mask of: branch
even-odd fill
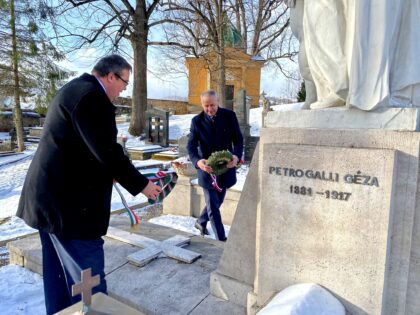
[[[186,49],[192,50],[193,54],[197,57],[199,57],[195,49],[195,47],[188,45],[184,45],[180,43],[176,42],[148,42],[148,45],[153,46],[176,46],[181,48]]]
[[[153,2],[146,11],[146,19],[148,20],[156,7],[160,0],[154,0]]]

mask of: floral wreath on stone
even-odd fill
[[[213,172],[211,173],[217,176],[221,175],[228,171],[227,165],[233,158],[233,156],[231,152],[227,150],[222,150],[224,151],[219,151],[213,152],[207,160],[206,165],[212,168]]]

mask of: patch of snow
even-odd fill
[[[275,111],[297,111],[302,110],[302,108],[304,104],[304,102],[300,102],[298,103],[284,104],[276,105],[272,105],[271,108]]]
[[[42,315],[46,313],[44,301],[43,284],[41,276],[19,266],[13,265],[8,265],[0,268],[0,314],[27,315]]]
[[[26,174],[32,159],[27,159],[21,160],[15,163],[3,166],[0,169],[1,174],[0,181],[0,218],[4,218],[12,216],[16,213],[18,203]]]
[[[38,230],[33,229],[27,225],[26,224],[23,220],[15,216],[12,216],[9,220],[4,223],[0,225],[0,243],[5,243],[9,240],[35,233]],[[1,311],[0,314],[2,314]]]
[[[170,215],[165,215],[153,218],[149,220],[149,222],[160,225],[172,228],[192,234],[196,235],[200,235],[199,230],[194,227],[194,225],[197,219],[193,217],[187,216],[172,215],[168,214]],[[208,223],[207,228],[210,234],[204,237],[209,238],[215,239],[216,238],[210,223]],[[226,236],[228,236],[230,229],[230,225],[224,225]]]
[[[30,145],[26,150],[21,153],[13,155],[11,155],[0,157],[0,167],[2,167],[9,164],[25,159],[32,157],[36,150],[33,145]],[[0,170],[1,171],[3,175],[3,169]]]
[[[140,193],[136,196],[133,196],[119,184],[117,182],[117,185],[123,195],[129,206],[133,206],[139,204],[144,203],[148,200],[146,196]],[[111,211],[119,210],[124,208],[124,206],[120,197],[118,193],[115,188],[116,187],[113,187],[111,201]]]
[[[250,129],[250,135],[253,136],[258,136],[260,135],[260,131],[262,124],[262,114],[263,108],[261,107],[257,107],[259,108],[254,108],[250,109],[250,115],[249,119]]]
[[[0,140],[10,140],[11,136],[10,136],[9,132],[0,132]]]
[[[331,293],[317,284],[309,283],[304,283],[290,286],[280,292],[262,309],[256,315],[345,315],[345,308]]]
[[[236,173],[237,177],[237,181],[235,185],[230,188],[230,189],[240,191],[242,191],[245,183],[246,177],[249,171],[249,166],[247,165],[242,165],[237,169]]]
[[[190,131],[191,119],[195,116],[197,115],[193,114],[189,114],[187,115],[173,115],[170,117],[169,124],[169,139],[172,140],[177,140],[183,136],[188,135],[189,131]]]

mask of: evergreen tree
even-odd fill
[[[24,151],[24,142],[21,102],[24,97],[33,97],[37,95],[45,105],[48,93],[56,89],[57,82],[68,77],[70,73],[62,70],[54,63],[64,58],[48,40],[41,27],[47,16],[46,12],[47,8],[41,1],[19,0],[0,0],[0,96],[13,96],[14,102],[14,120],[16,131],[19,151]]]
[[[306,92],[305,83],[306,82],[302,81],[300,89],[298,92],[297,97],[297,101],[300,102],[305,102],[306,98]]]

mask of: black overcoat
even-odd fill
[[[197,167],[197,162],[201,159],[207,159],[212,153],[217,151],[228,150],[240,159],[243,154],[243,138],[236,115],[233,111],[223,108],[218,108],[216,115],[213,121],[203,111],[192,119],[189,137],[187,147],[190,158],[193,164],[198,169],[198,182],[200,186],[209,189],[213,188],[211,176]],[[217,177],[217,184],[222,188],[229,188],[236,183],[236,169],[232,168],[225,173]]]
[[[140,193],[146,186],[148,182],[147,178],[140,174],[125,155],[121,146],[116,142],[117,130],[115,119],[115,106],[111,103],[99,81],[93,75],[83,74],[82,76],[71,81],[59,91],[49,107],[47,116],[39,146],[27,173],[20,200],[17,215],[31,227],[69,239],[94,239],[106,234],[109,222],[113,178],[117,181],[133,195]]]

